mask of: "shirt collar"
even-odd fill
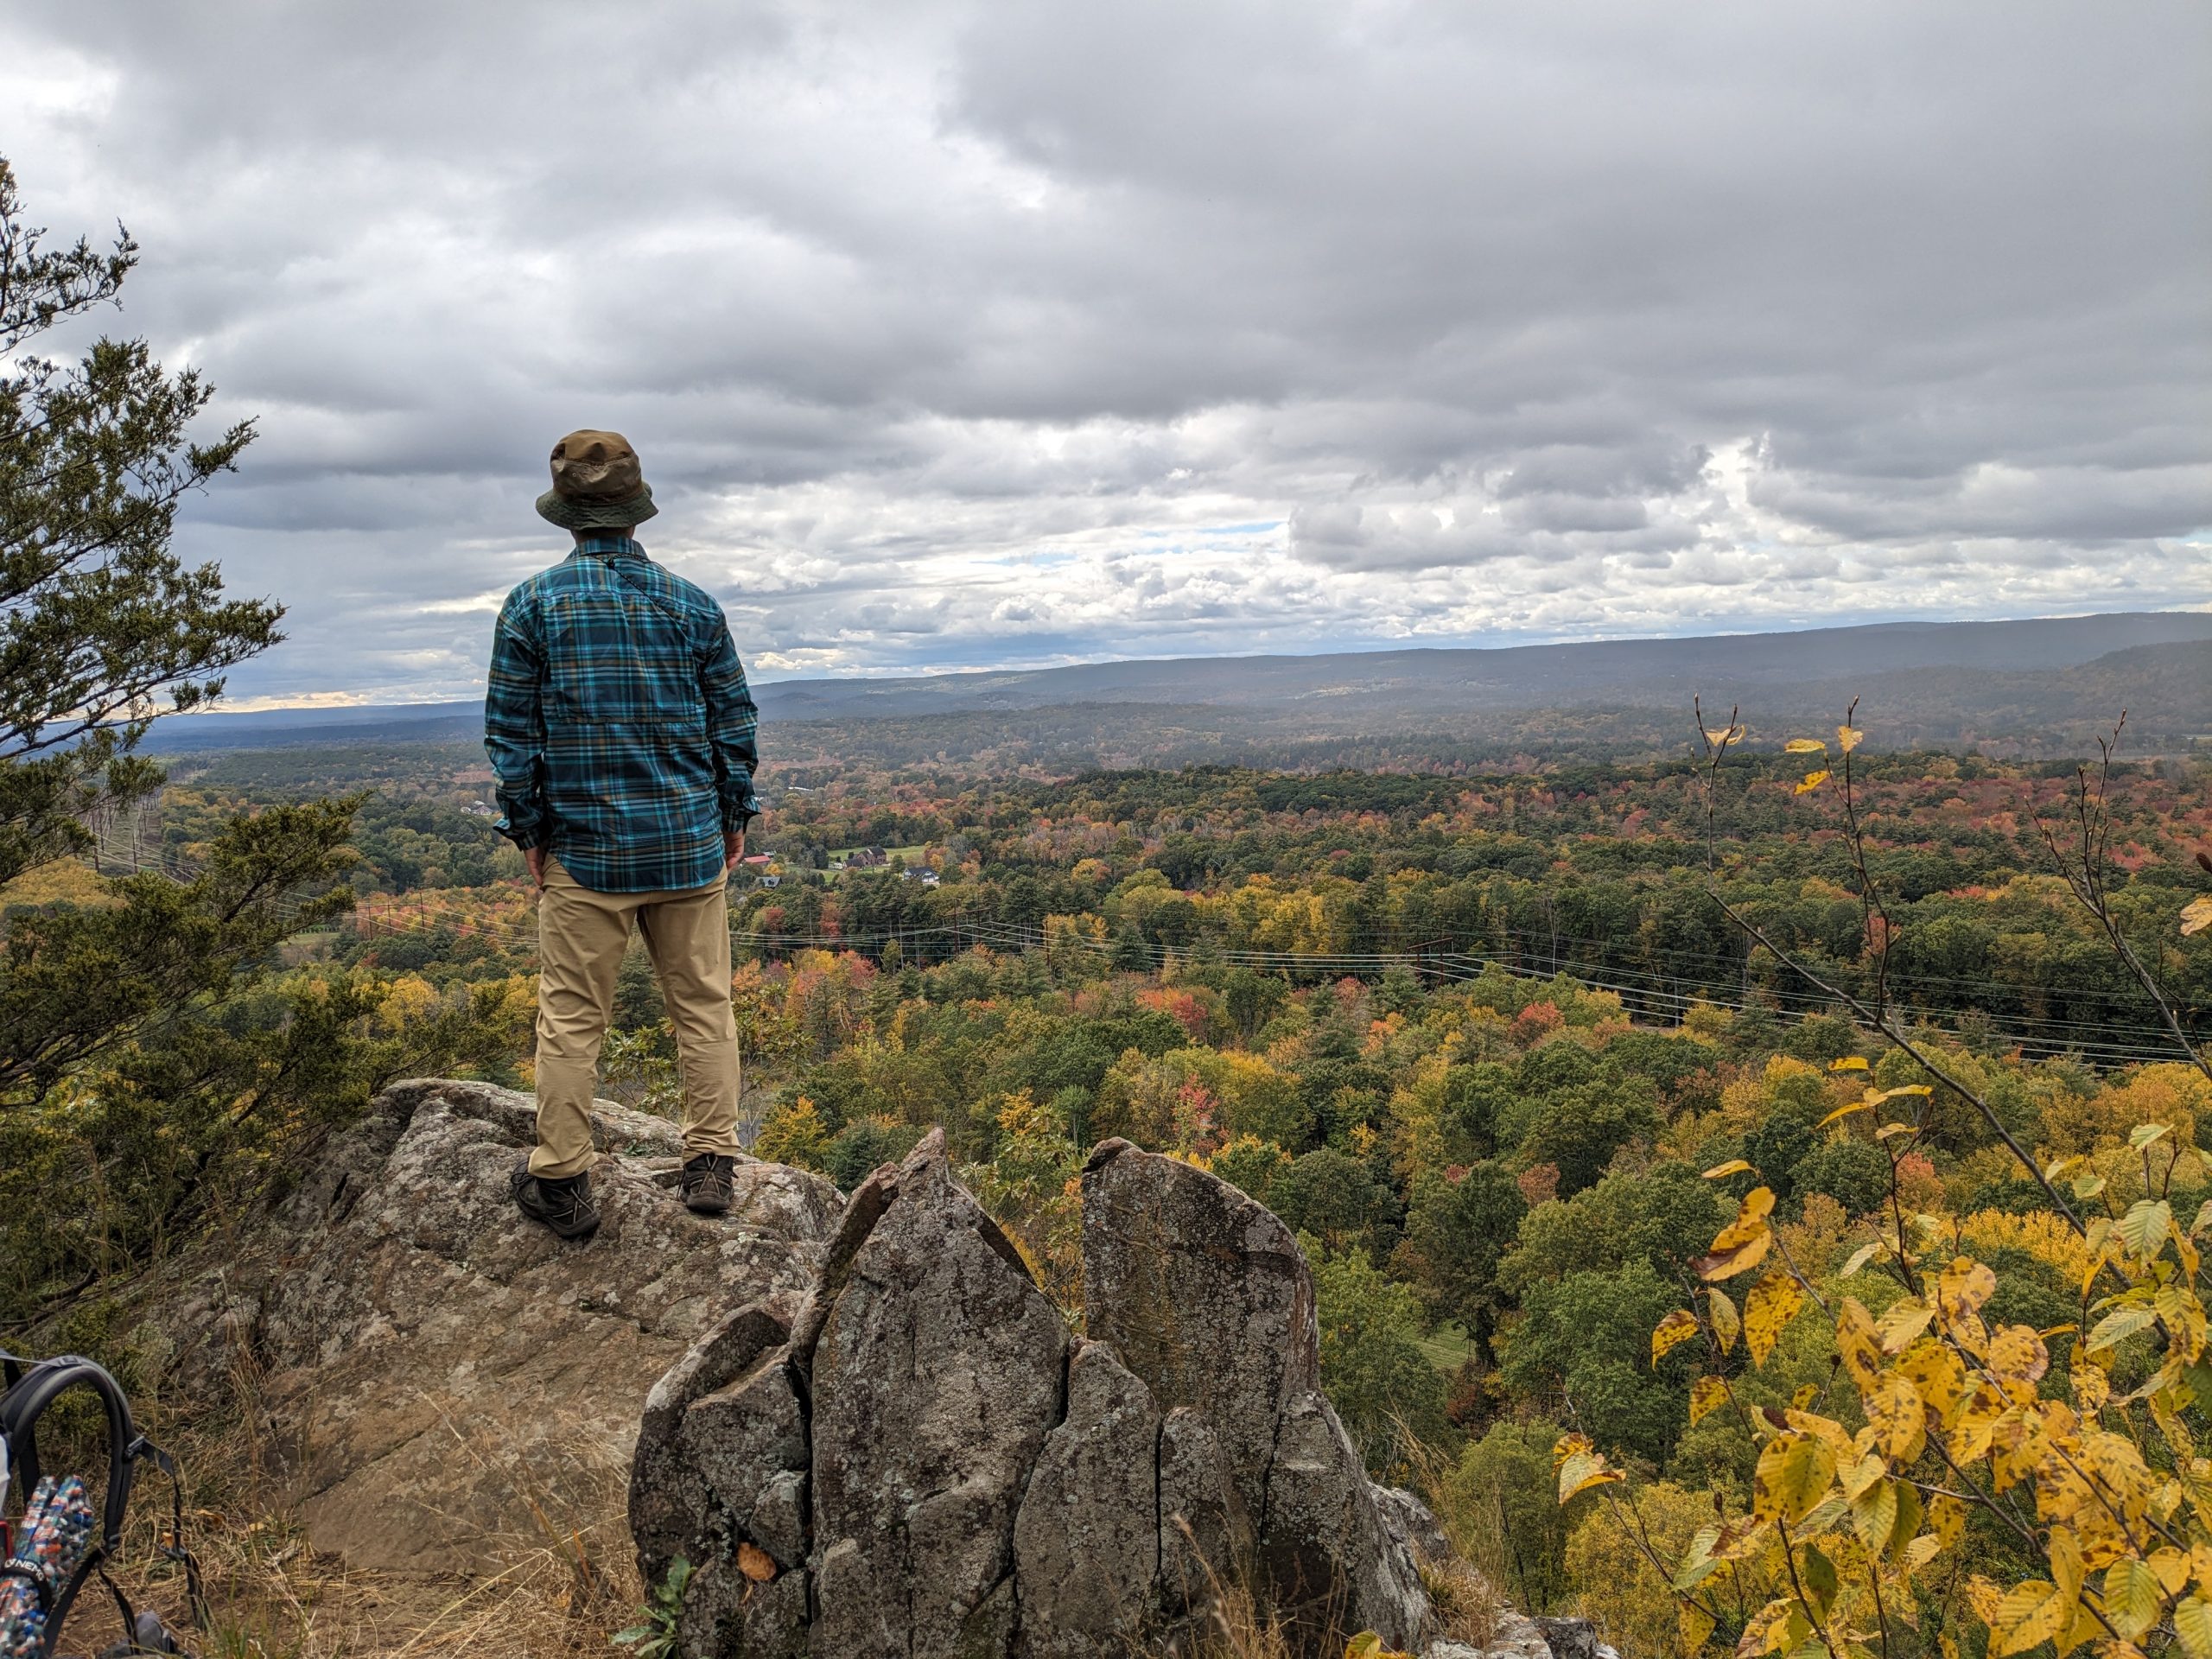
[[[627,537],[612,533],[588,535],[575,544],[575,555],[603,557],[644,556],[644,550],[639,543]]]

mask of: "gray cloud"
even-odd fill
[[[664,507],[652,548],[724,596],[748,658],[767,673],[1591,634],[2204,604],[2211,494],[2212,14],[2192,3],[1752,6],[1136,3],[1078,9],[1000,3],[538,5],[29,4],[0,20],[0,140],[44,221],[73,230],[124,217],[149,249],[124,319],[264,423],[244,472],[193,506],[186,544],[292,605],[291,642],[235,678],[243,695],[459,696],[473,685],[499,594],[559,549],[530,512],[551,437],[575,424],[617,425],[639,443]]]

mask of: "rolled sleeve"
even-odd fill
[[[722,823],[726,834],[742,831],[760,810],[754,791],[753,775],[758,765],[757,737],[758,716],[740,658],[724,618],[716,611],[713,634],[702,666],[701,684],[706,707],[708,734],[713,753]]]
[[[495,827],[525,851],[544,845],[551,830],[544,798],[545,737],[543,697],[543,654],[531,608],[512,594],[503,607],[495,626],[486,702],[486,743],[502,815]]]

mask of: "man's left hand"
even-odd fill
[[[746,832],[741,830],[726,833],[724,839],[726,872],[733,871],[737,864],[745,856]]]
[[[542,846],[522,849],[528,872],[536,888],[542,892],[545,886],[545,868],[546,849]]]

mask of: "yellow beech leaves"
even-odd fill
[[[1786,1273],[1769,1273],[1753,1287],[1746,1300],[1742,1323],[1745,1341],[1754,1367],[1763,1366],[1776,1345],[1783,1329],[1804,1305],[1806,1298],[1796,1281]]]
[[[1688,1421],[1694,1425],[1705,1416],[1726,1404],[1728,1399],[1728,1388],[1725,1380],[1717,1376],[1707,1376],[1697,1378],[1691,1387]]]
[[[1885,1372],[1863,1399],[1867,1425],[1872,1433],[1874,1445],[1886,1459],[1906,1464],[1916,1459],[1924,1443],[1923,1406],[1918,1391],[1910,1380],[1895,1370]]]
[[[1754,1187],[1694,1267],[1706,1283],[1702,1300],[1666,1315],[1652,1335],[1654,1361],[1704,1331],[1710,1370],[1690,1383],[1688,1415],[1694,1425],[1721,1413],[1758,1445],[1749,1515],[1720,1512],[1698,1534],[1673,1582],[1684,1656],[1710,1644],[1716,1630],[1742,1628],[1738,1659],[1869,1659],[1939,1605],[1987,1627],[1986,1658],[2094,1649],[2094,1659],[2212,1659],[2212,1435],[2196,1444],[2212,1406],[2212,1345],[2202,1292],[2202,1255],[2212,1202],[2199,1203],[2189,1224],[2152,1182],[2151,1192],[2092,1215],[2065,1270],[2079,1294],[2078,1316],[2045,1327],[2003,1321],[1999,1272],[1960,1249],[1950,1217],[1892,1212],[1871,1244],[1828,1239],[1821,1261],[1801,1261],[1774,1232],[1772,1191]],[[1578,1434],[1556,1452],[1561,1499],[1622,1478]],[[2006,1556],[1966,1548],[1967,1517],[1974,1509],[2015,1553],[2032,1549],[2037,1564],[2006,1584],[1982,1575]],[[1833,1363],[1781,1335],[1816,1306],[1834,1342]],[[2126,1155],[2150,1172],[2160,1142],[2187,1141],[2164,1124],[2136,1130]],[[1723,1562],[1771,1599],[1750,1615],[1719,1592]],[[1907,1639],[1907,1651],[1958,1659],[1962,1642],[1942,1628]],[[2125,1179],[2122,1165],[2101,1163],[2084,1203]],[[1708,1172],[1716,1179],[1745,1172],[1738,1160]],[[1861,1109],[1904,1091],[1869,1090]]]
[[[2070,1627],[2074,1608],[2054,1584],[2043,1580],[2029,1580],[2012,1586],[1986,1618],[1991,1632],[1991,1653],[1997,1655],[2012,1655],[2057,1637]]]
[[[1655,1363],[1675,1346],[1696,1336],[1700,1329],[1695,1316],[1686,1311],[1677,1311],[1666,1316],[1654,1330],[1651,1338],[1651,1354]]]
[[[1795,1522],[1803,1520],[1826,1497],[1836,1469],[1836,1450],[1828,1441],[1817,1434],[1787,1432],[1772,1439],[1760,1456],[1754,1476],[1754,1514],[1761,1518]]]
[[[1776,1200],[1770,1189],[1759,1185],[1741,1200],[1738,1218],[1713,1238],[1711,1253],[1694,1263],[1703,1279],[1719,1281],[1738,1276],[1758,1265],[1765,1257],[1772,1244],[1772,1232],[1768,1220]]]
[[[1573,1434],[1564,1437],[1554,1445],[1554,1456],[1558,1479],[1559,1501],[1562,1505],[1580,1492],[1599,1485],[1618,1482],[1625,1478],[1621,1471],[1612,1469],[1586,1435]]]

